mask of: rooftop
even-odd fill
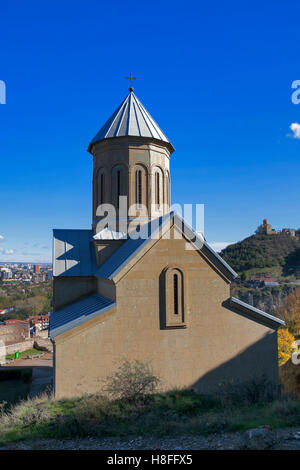
[[[172,153],[174,148],[166,136],[133,92],[131,87],[130,92],[124,100],[92,140],[89,145],[88,151],[91,152],[92,145],[105,139],[131,136],[154,139],[167,144]]]

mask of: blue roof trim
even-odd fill
[[[86,322],[115,307],[116,303],[110,299],[98,294],[93,294],[88,297],[74,303],[62,309],[55,312],[50,315],[50,338],[53,338],[69,330]]]
[[[64,230],[54,229],[53,232],[54,237],[53,244],[53,271],[54,276],[93,276],[97,265],[95,252],[93,244],[91,242],[93,239],[93,230]]]
[[[234,297],[231,297],[230,300],[231,304],[235,305],[236,306],[242,307],[250,311],[255,317],[264,319],[265,320],[270,321],[271,323],[276,325],[276,327],[282,326],[286,325],[284,321],[257,308],[238,299]]]

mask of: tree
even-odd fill
[[[294,292],[290,293],[286,298],[283,306],[280,312],[282,317],[286,323],[286,325],[290,333],[295,336],[296,339],[300,338],[300,288],[297,288]]]
[[[281,365],[285,363],[291,356],[291,355],[294,350],[293,346],[295,339],[293,335],[285,328],[280,328],[278,331],[278,361],[279,365]]]

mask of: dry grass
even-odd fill
[[[243,430],[264,425],[268,425],[275,428],[295,426],[300,425],[300,402],[292,399],[282,399],[267,403],[258,403],[250,405],[237,405],[227,406],[211,398],[202,396],[190,390],[176,390],[171,392],[152,395],[150,401],[142,406],[120,400],[110,400],[107,396],[97,395],[88,395],[78,398],[56,400],[51,396],[45,394],[33,399],[25,400],[14,406],[0,417],[0,444],[22,439],[38,437],[43,438],[68,438],[92,436],[102,437],[123,436],[173,436],[206,434],[218,432]]]

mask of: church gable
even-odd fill
[[[224,277],[229,281],[238,276],[230,267],[208,244],[201,235],[197,233],[175,212],[170,213],[151,221],[140,228],[142,232],[142,236],[137,235],[130,238],[95,272],[96,277],[112,279],[116,282],[143,257],[145,253],[155,245],[160,238],[164,239],[173,238],[176,240],[182,238],[185,242],[190,244],[190,249],[185,251],[194,250],[199,253]],[[171,237],[168,235],[171,227],[176,227],[177,234],[171,233]]]
[[[129,269],[123,270],[117,283],[117,303],[122,312],[124,304],[139,309],[143,312],[154,312],[160,324],[160,329],[188,328],[194,321],[193,316],[209,315],[211,311],[218,311],[220,315],[227,309],[234,313],[271,328],[276,329],[282,325],[282,321],[231,297],[228,279],[216,267],[208,257],[208,254],[196,249],[194,244],[186,238],[178,236],[178,227],[174,224],[160,239],[141,255]]]
[[[190,328],[193,323],[195,327],[195,318],[199,318],[204,305],[209,304],[208,313],[217,300],[217,308],[221,311],[223,301],[229,297],[229,284],[227,280],[212,268],[200,251],[195,249],[184,237],[179,236],[178,229],[173,225],[145,252],[141,256],[129,270],[124,270],[117,284],[117,304],[120,312],[127,311],[130,318],[133,311],[140,311],[140,322],[145,321],[147,325],[151,317],[154,318],[153,327],[163,330],[172,329],[183,329]]]

